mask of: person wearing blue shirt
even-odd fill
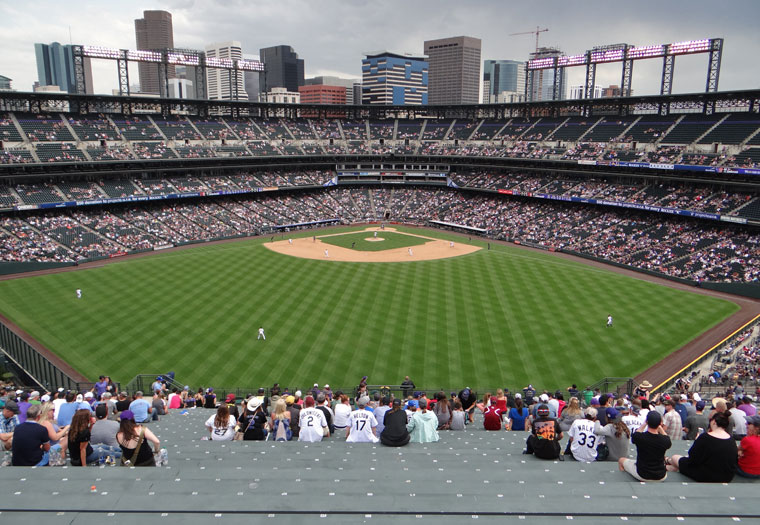
[[[76,400],[76,394],[73,392],[68,392],[65,398],[66,402],[61,405],[58,411],[58,417],[57,422],[59,427],[69,426],[74,414],[79,408],[79,404]]]
[[[134,414],[135,423],[142,423],[150,421],[153,410],[151,404],[147,400],[143,399],[143,394],[140,390],[135,393],[135,398],[129,406],[129,410]]]

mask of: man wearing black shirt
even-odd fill
[[[129,406],[131,402],[127,395],[127,392],[122,392],[118,395],[118,399],[116,402],[116,409],[119,413],[129,409]]]
[[[47,429],[38,423],[41,410],[39,405],[32,405],[28,408],[27,417],[27,421],[16,426],[14,433],[14,438],[12,444],[12,466],[26,466],[47,465],[48,459],[47,453],[50,449],[50,444]]]
[[[657,411],[650,411],[647,415],[646,422],[632,434],[632,442],[637,448],[637,457],[636,461],[629,458],[621,457],[619,461],[619,470],[627,472],[639,481],[663,481],[667,476],[665,464],[665,453],[671,446],[671,441],[662,425],[662,417]]]
[[[531,434],[527,439],[525,454],[533,454],[537,457],[543,459],[559,459],[561,447],[559,442],[562,438],[563,434],[556,419],[550,417],[550,410],[547,405],[543,404],[537,408],[537,417],[533,422],[531,426]]]

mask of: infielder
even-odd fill
[[[413,256],[413,253],[412,248],[409,248],[408,250],[409,256]]]
[[[327,249],[325,249],[325,257],[328,258],[329,258],[329,253]]]

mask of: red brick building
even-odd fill
[[[346,105],[346,88],[341,86],[319,85],[303,85],[298,88],[301,97],[300,104],[317,104],[342,105]],[[307,111],[300,111],[303,116],[316,116],[316,113],[312,115]],[[342,111],[338,113],[326,115],[332,117],[343,116]]]

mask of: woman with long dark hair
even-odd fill
[[[515,407],[511,408],[508,415],[508,425],[507,430],[514,431],[523,431],[530,430],[530,426],[528,418],[529,412],[527,408],[523,406],[523,402],[521,396],[515,399]]]
[[[95,452],[90,444],[92,420],[90,411],[86,409],[81,409],[76,411],[69,426],[68,437],[68,446],[69,454],[72,466],[85,466],[99,461],[99,454]]]
[[[721,482],[726,483],[732,480],[736,472],[738,464],[738,451],[736,443],[731,434],[727,432],[729,425],[729,415],[725,412],[715,412],[709,420],[709,431],[702,434],[695,440],[687,456],[674,455],[666,459],[667,470],[678,472],[698,482]]]
[[[127,410],[120,413],[120,428],[116,435],[117,442],[122,450],[122,464],[134,466],[155,466],[154,454],[150,451],[150,446],[148,442],[153,443],[156,456],[160,453],[160,442],[150,429],[139,424],[135,424],[134,415],[131,411]]]
[[[230,414],[229,406],[223,402],[218,408],[216,414],[211,416],[205,423],[206,428],[209,430],[212,441],[232,441],[235,433],[235,427],[237,423],[236,418]]]

